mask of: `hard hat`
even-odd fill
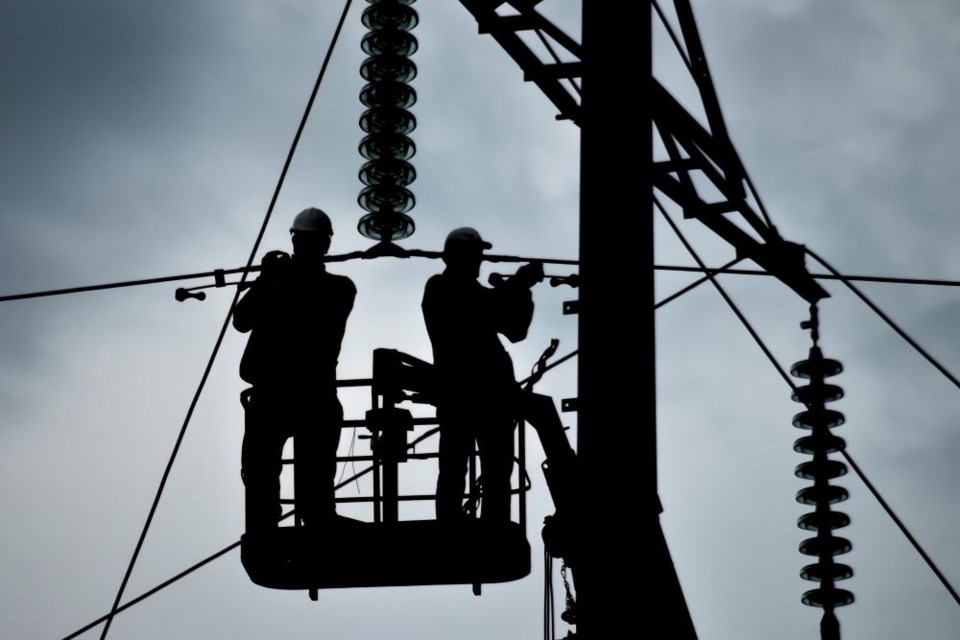
[[[290,229],[291,233],[296,231],[319,232],[329,235],[333,235],[332,225],[330,219],[325,212],[317,208],[312,207],[303,210],[296,216]]]
[[[478,231],[470,227],[460,227],[452,231],[447,235],[444,246],[444,252],[448,253],[458,248],[477,247],[484,249],[488,249],[492,248],[492,244],[483,240]]]

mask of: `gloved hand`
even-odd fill
[[[529,288],[540,282],[544,279],[544,271],[542,262],[535,261],[520,266],[517,271],[514,277],[517,283]]]
[[[283,251],[275,250],[265,254],[261,262],[261,278],[265,283],[273,285],[281,281],[290,265],[290,256]]]

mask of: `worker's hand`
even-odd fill
[[[514,277],[517,282],[528,288],[530,288],[544,279],[544,273],[543,264],[537,260],[523,265],[519,267]]]
[[[282,280],[287,269],[290,263],[290,256],[282,251],[276,250],[266,253],[261,262],[261,277],[264,282],[270,284],[275,284]]]

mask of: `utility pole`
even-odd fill
[[[579,550],[576,574],[578,637],[589,640],[630,636],[648,637],[648,632],[678,640],[694,640],[696,635],[661,528],[657,480],[657,431],[654,284],[652,99],[653,95],[651,5],[645,2],[603,3],[582,1],[582,79],[581,146],[579,360],[577,453],[581,472]]]

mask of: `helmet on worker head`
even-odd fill
[[[454,255],[462,253],[467,253],[482,252],[483,250],[492,248],[492,244],[486,241],[482,238],[477,230],[471,227],[461,227],[455,229],[448,234],[445,241],[443,251],[444,255]]]
[[[311,207],[300,212],[295,218],[290,229],[290,233],[305,232],[314,232],[321,233],[327,236],[333,236],[332,224],[328,215],[323,211],[317,208]]]
[[[320,209],[311,207],[303,210],[295,218],[290,228],[294,257],[308,261],[313,261],[327,254],[330,246],[333,233],[331,221],[327,214]]]
[[[492,248],[492,244],[484,240],[474,228],[468,227],[461,227],[455,229],[448,234],[445,241],[442,256],[448,272],[458,274],[472,278],[477,278],[483,258],[483,250]]]

